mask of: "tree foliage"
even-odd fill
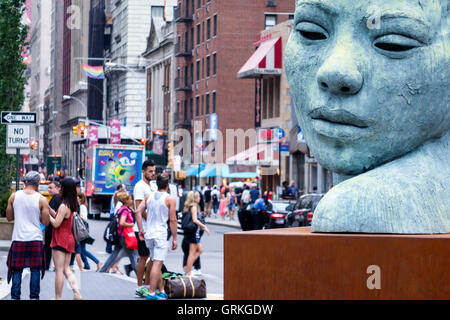
[[[23,61],[21,54],[24,48],[27,44],[26,39],[28,31],[28,27],[21,22],[24,11],[25,0],[0,0],[0,68],[1,72],[0,81],[0,111],[20,110],[24,100],[24,89],[26,81],[25,73],[26,67]],[[15,175],[15,156],[6,155],[6,125],[0,125],[0,167],[2,171],[0,175],[0,194],[8,193],[11,181]]]

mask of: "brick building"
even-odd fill
[[[223,155],[215,159],[215,163],[225,163],[226,158],[230,155],[230,150],[225,151],[226,141],[226,129],[241,129],[245,130],[255,127],[255,79],[239,80],[236,75],[242,64],[255,50],[253,43],[261,29],[265,29],[292,18],[295,4],[292,0],[275,1],[261,0],[245,1],[237,0],[180,0],[175,11],[175,21],[177,25],[177,33],[175,43],[175,53],[177,66],[175,72],[176,110],[175,121],[176,127],[190,129],[192,136],[192,148],[195,148],[195,136],[202,132],[205,139],[209,138],[203,132],[210,127],[210,114],[217,114],[217,130],[224,135],[223,150]],[[201,129],[193,128],[196,121],[201,124]],[[200,160],[195,160],[195,152],[193,152],[192,163],[196,163]],[[249,140],[245,146],[249,148]],[[239,150],[235,147],[234,154]]]

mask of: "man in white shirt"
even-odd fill
[[[9,197],[6,213],[6,217],[8,221],[14,221],[14,228],[12,238],[12,242],[7,260],[8,272],[7,278],[8,282],[12,279],[11,296],[12,300],[20,300],[21,290],[22,273],[24,268],[30,268],[31,273],[30,278],[30,299],[35,300],[39,300],[40,288],[40,272],[44,277],[45,269],[45,256],[43,244],[44,236],[41,228],[41,224],[46,226],[50,223],[49,204],[47,200],[37,191],[40,183],[40,176],[38,172],[34,171],[30,171],[25,178],[25,188],[14,193]]]
[[[137,209],[146,196],[157,190],[152,190],[153,183],[150,182],[156,178],[156,167],[153,161],[147,160],[143,162],[142,171],[142,179],[135,185],[133,194],[135,203],[135,208]],[[139,239],[138,231],[136,223],[134,229],[138,242],[138,251],[139,257],[137,267],[137,282],[136,297],[146,297],[148,290],[145,286],[149,286],[149,278],[150,270],[147,270],[144,285],[143,281],[146,263],[149,256],[149,250],[146,245],[145,242]],[[143,211],[142,217],[146,222],[147,212]],[[143,225],[146,225],[145,221]]]
[[[139,235],[140,239],[145,241],[150,251],[152,259],[150,278],[150,288],[146,299],[153,300],[166,300],[167,296],[164,291],[164,287],[161,273],[161,269],[168,252],[169,244],[168,238],[167,221],[170,220],[170,230],[172,234],[172,250],[177,249],[177,228],[176,205],[176,199],[169,194],[169,180],[167,174],[160,174],[157,178],[158,191],[146,196],[144,204],[142,202],[136,211],[136,220],[139,230]],[[146,209],[147,211],[146,229],[143,228],[143,222],[142,216]],[[155,294],[158,287],[160,292]]]

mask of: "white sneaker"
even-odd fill
[[[202,275],[202,273],[201,269],[194,269],[192,273],[192,275]]]

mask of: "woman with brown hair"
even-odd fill
[[[50,209],[51,214],[50,221],[53,227],[52,241],[50,246],[53,250],[52,254],[55,266],[55,300],[62,300],[62,291],[64,283],[64,277],[67,279],[74,293],[74,300],[83,300],[79,291],[76,278],[70,268],[71,255],[75,252],[75,240],[72,231],[72,224],[74,212],[78,209],[76,182],[70,178],[66,178],[61,181],[61,204],[56,213]]]

